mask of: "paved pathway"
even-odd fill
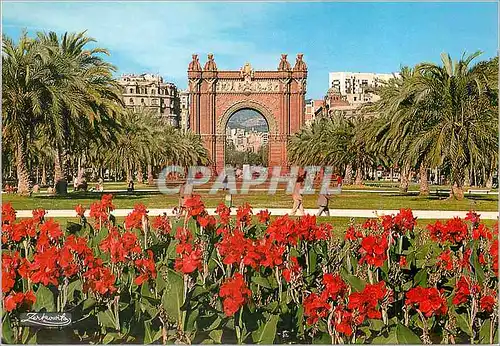
[[[333,217],[348,217],[371,218],[381,215],[394,214],[398,213],[398,210],[377,210],[355,209],[330,209],[330,215]],[[468,211],[448,211],[426,210],[413,210],[413,214],[420,219],[449,219],[457,216],[463,218],[465,217]],[[76,212],[73,210],[47,210],[46,216],[51,217],[76,217]],[[171,207],[166,209],[149,209],[149,215],[154,216],[166,213],[170,216],[174,214]],[[500,213],[496,212],[484,212],[478,211],[482,219],[493,220],[498,219]],[[289,214],[291,210],[287,208],[269,208],[270,215],[282,215]],[[133,209],[117,209],[111,213],[116,217],[122,217],[128,215]],[[17,217],[32,217],[32,211],[30,210],[17,210]],[[307,214],[316,214],[318,209],[304,209]],[[209,214],[215,214],[215,208],[206,208]],[[253,208],[253,213],[255,214],[262,210],[266,208]],[[236,215],[236,208],[232,208],[232,215]],[[86,216],[89,217],[89,212],[87,209]]]

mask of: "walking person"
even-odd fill
[[[323,212],[326,216],[330,216],[329,206],[329,201],[331,197],[330,193],[328,192],[325,194],[320,193],[318,197],[317,204],[319,209],[317,215],[317,216],[321,216]]]
[[[293,207],[291,213],[293,217],[299,209],[301,216],[305,214],[303,206],[303,201],[302,186],[304,181],[304,177],[302,175],[297,178],[297,179],[294,190],[292,195],[293,203]]]

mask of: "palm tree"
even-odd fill
[[[19,194],[29,194],[32,186],[32,178],[28,166],[27,152],[36,125],[47,108],[47,102],[51,97],[52,91],[49,85],[50,76],[49,68],[41,55],[42,51],[39,42],[28,37],[24,31],[16,45],[11,38],[3,36],[2,74],[3,86],[2,91],[3,129],[2,138],[15,149],[16,170],[18,183],[17,190]]]
[[[93,128],[101,124],[108,125],[122,107],[118,85],[112,78],[112,73],[115,69],[112,65],[103,60],[99,54],[110,54],[104,49],[100,48],[86,49],[87,45],[95,40],[86,36],[85,32],[64,34],[59,39],[56,33],[50,31],[48,34],[38,33],[38,39],[45,49],[45,58],[56,66],[52,71],[51,89],[53,93],[52,101],[54,105],[52,112],[46,112],[44,122],[45,128],[51,136],[56,153],[55,157],[54,178],[57,193],[67,193],[68,161],[72,146],[76,145],[76,140],[83,137],[79,136],[87,133],[89,128]]]

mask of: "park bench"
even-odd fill
[[[481,189],[469,189],[468,192],[468,194],[477,193],[483,193],[488,194],[492,191],[489,189],[485,189],[487,190]]]

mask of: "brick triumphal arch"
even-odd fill
[[[208,54],[208,59],[202,69],[197,55],[193,55],[188,68],[188,76],[190,99],[189,126],[194,133],[200,134],[209,153],[214,168],[218,172],[224,167],[225,133],[226,126],[233,113],[243,109],[252,109],[259,112],[266,120],[269,128],[268,155],[269,166],[288,166],[286,146],[289,136],[298,131],[305,122],[305,101],[307,70],[302,54],[298,54],[293,68],[287,60],[287,55],[283,53],[276,71],[254,71],[248,62],[239,70],[218,70],[212,54]]]

